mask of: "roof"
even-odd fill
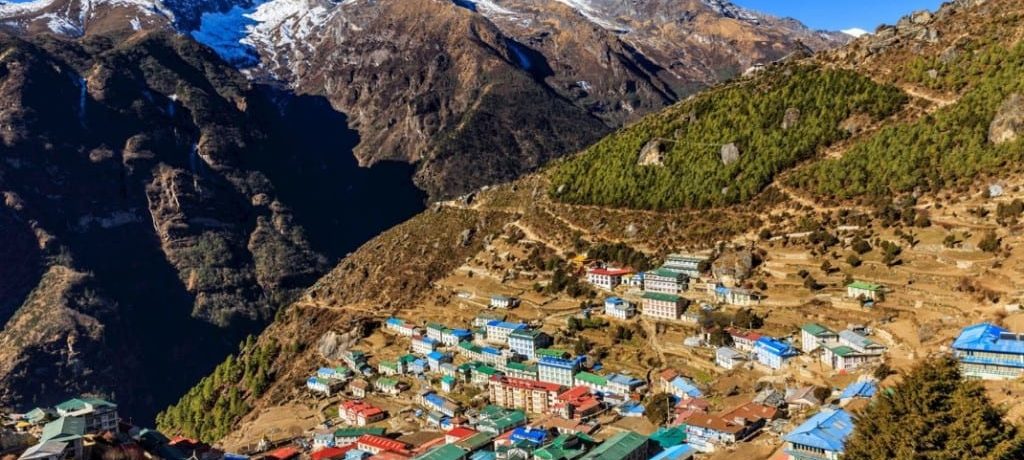
[[[681,271],[672,269],[670,268],[662,267],[655,270],[646,273],[648,276],[652,275],[654,276],[668,278],[678,278],[686,275]]]
[[[366,434],[381,436],[385,433],[385,429],[376,427],[346,427],[338,429],[334,432],[335,438],[347,438],[352,437],[357,438]]]
[[[720,415],[724,418],[734,420],[739,417],[752,422],[764,419],[769,420],[773,420],[777,418],[779,414],[778,408],[750,402],[749,402]]]
[[[19,460],[41,459],[56,456],[60,458],[67,446],[66,442],[49,440],[29,447],[19,458]]]
[[[348,446],[336,447],[327,447],[316,451],[311,454],[312,460],[331,460],[344,458],[348,451],[352,450],[356,447],[353,445],[346,445]]]
[[[454,444],[446,444],[431,450],[424,454],[423,454],[413,458],[417,460],[457,460],[465,458],[467,454],[467,452]]]
[[[611,276],[621,276],[633,273],[633,271],[626,269],[616,269],[600,268],[595,269],[588,270],[588,274],[604,275]]]
[[[833,354],[844,357],[859,353],[851,347],[844,345],[832,347],[827,347]]]
[[[668,448],[652,457],[651,460],[684,460],[693,458],[697,451],[692,446],[685,444],[680,444]]]
[[[40,439],[41,441],[56,440],[60,441],[80,437],[85,434],[85,419],[81,417],[74,417],[66,416],[59,418],[44,425]]]
[[[534,380],[523,379],[508,377],[494,376],[489,380],[503,385],[515,388],[551,392],[557,392],[561,390],[562,386],[558,384],[545,382]]]
[[[663,427],[658,429],[655,433],[650,436],[650,440],[655,443],[656,443],[664,449],[684,443],[686,439],[686,432],[685,427],[677,426],[675,427]]]
[[[964,328],[954,342],[953,347],[959,350],[968,350],[1001,353],[1024,354],[1024,336],[1012,333],[998,326],[988,323],[981,323]]]
[[[466,438],[460,440],[455,443],[454,444],[466,450],[473,451],[485,446],[493,440],[492,436],[486,433],[477,433]]]
[[[878,291],[882,289],[881,285],[863,281],[855,281],[848,285],[849,288],[871,291]]]
[[[535,350],[535,355],[542,357],[550,357],[561,358],[572,355],[568,351],[554,348],[542,348]]]
[[[612,383],[619,385],[628,386],[636,386],[643,385],[645,382],[639,379],[628,375],[622,374],[612,374],[607,377],[607,380]]]
[[[769,337],[762,337],[756,341],[755,345],[773,355],[783,357],[796,355],[797,353],[796,349],[789,344]]]
[[[744,428],[742,425],[736,424],[720,416],[695,413],[686,419],[686,424],[725,433],[730,433],[734,434],[740,432]]]
[[[629,457],[631,453],[644,448],[648,442],[648,438],[638,433],[631,431],[625,431],[617,434],[607,440],[582,458],[590,460],[617,460]]]
[[[803,325],[802,324],[801,329],[816,337],[819,336],[828,334],[831,335],[836,333],[820,324],[814,323],[807,323]]]
[[[108,401],[102,399],[89,397],[83,397],[81,398],[75,398],[67,400],[55,406],[58,411],[67,412],[73,412],[88,408],[90,406],[94,408],[101,407],[109,407],[116,408],[116,405]]]
[[[858,398],[872,398],[877,391],[877,384],[872,381],[859,381],[851,384],[845,388],[839,399]]]
[[[388,387],[397,386],[399,382],[397,379],[386,377],[381,377],[377,379],[375,384],[379,387],[384,387],[384,388]]]
[[[299,451],[292,447],[282,447],[268,453],[265,457],[274,458],[280,460],[284,460],[289,459],[295,457],[299,455]]]
[[[427,358],[432,360],[439,361],[448,357],[446,354],[439,351],[435,351],[428,354],[427,353]]]
[[[852,432],[854,427],[852,417],[844,410],[825,409],[806,421],[784,437],[785,441],[796,444],[804,445],[835,452],[843,452],[845,441]]]
[[[522,323],[516,323],[497,320],[494,320],[487,323],[487,327],[493,327],[503,329],[509,329],[514,330],[527,328],[527,325]]]
[[[680,297],[675,295],[662,293],[652,292],[645,292],[642,297],[645,299],[668,302],[678,302],[680,299]]]
[[[544,334],[543,332],[538,330],[524,329],[520,329],[514,331],[510,333],[509,338],[520,338],[524,339],[535,340],[540,337]]]
[[[685,378],[677,375],[673,380],[670,381],[670,385],[686,395],[694,398],[701,397],[702,393],[692,382]]]
[[[579,380],[592,385],[599,386],[603,386],[607,385],[607,379],[599,375],[588,372],[578,372],[574,377],[575,380]]]
[[[383,450],[402,452],[408,451],[409,445],[403,442],[380,436],[368,434],[366,434],[357,438],[356,443],[373,447]]]
[[[405,325],[405,321],[401,319],[394,317],[389,317],[386,321],[386,323],[390,325],[403,326]]]
[[[839,333],[839,338],[862,348],[866,348],[878,344],[864,336],[855,332],[851,330],[844,330]]]
[[[725,359],[731,360],[744,359],[745,355],[741,352],[733,348],[729,347],[719,347],[716,351],[716,357],[721,357]]]

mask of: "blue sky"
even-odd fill
[[[859,28],[872,32],[877,25],[884,23],[892,24],[905,14],[921,9],[935,10],[943,0],[733,0],[734,3],[751,9],[768,13],[778,16],[792,17],[816,29],[839,30]]]

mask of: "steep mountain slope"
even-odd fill
[[[162,427],[211,438],[244,426],[257,426],[263,408],[305,403],[301,380],[318,366],[333,363],[341,348],[374,346],[360,340],[387,315],[398,311],[425,321],[473,308],[455,298],[455,290],[475,278],[519,279],[517,290],[552,275],[526,260],[534,249],[542,255],[565,256],[596,242],[617,242],[660,256],[676,250],[763,246],[779,252],[761,279],[771,293],[766,311],[778,334],[787,334],[811,315],[858,323],[869,317],[881,324],[897,321],[912,332],[893,334],[909,348],[899,362],[913,361],[918,349],[936,350],[960,324],[1001,314],[1000,295],[1017,296],[1022,282],[1012,274],[1024,263],[1008,250],[997,255],[966,254],[982,245],[962,240],[981,230],[1003,237],[1010,248],[1020,241],[1008,200],[978,204],[978,190],[962,184],[986,184],[983,174],[1002,174],[997,182],[1020,197],[1019,152],[1024,133],[1013,92],[1019,90],[1018,50],[1024,35],[1024,6],[1013,0],[968,0],[950,3],[919,25],[906,20],[904,31],[930,29],[935,32],[897,34],[898,40],[867,36],[846,49],[770,69],[657,113],[545,171],[475,195],[471,201],[444,202],[363,246],[323,278],[259,337],[254,348],[276,342],[288,351],[265,366],[273,383],[255,392],[222,381],[190,394],[160,418]],[[882,168],[865,170],[865,178],[885,183],[901,196],[873,198],[866,207],[836,194],[837,206],[829,206],[829,192],[799,178],[819,168],[856,178],[861,161],[844,164],[845,154],[857,159],[880,144],[889,147],[890,157],[870,157]],[[653,183],[627,177],[625,199],[583,205],[559,202],[565,173],[574,176],[578,191],[603,190],[603,176],[574,173],[579,164],[613,170],[624,161],[652,168],[675,168],[676,175]],[[901,299],[878,311],[831,309],[796,271],[811,271],[841,296],[845,278],[853,275],[891,279]],[[928,187],[903,187],[902,165],[940,154],[912,134],[970,107],[978,107],[961,128],[940,122],[963,169],[952,170],[923,163],[924,170],[953,174],[955,180],[927,183]],[[689,188],[711,197],[722,192],[719,182],[700,190],[700,173],[713,174],[723,162],[736,166],[734,180],[753,184],[742,196],[708,202],[671,201],[679,188]],[[251,411],[237,420],[221,420],[214,428],[192,425],[196,408],[226,403],[236,391]],[[843,254],[857,255],[847,244],[857,236],[889,249],[862,267],[859,258],[833,271]],[[696,135],[694,143],[709,142],[712,147],[643,148],[662,138],[683,139]],[[817,122],[804,114],[818,106],[812,103],[788,110],[803,97],[815,99],[836,112]],[[627,209],[649,207],[628,200],[653,195],[650,202],[667,204],[661,212]],[[763,135],[763,143],[736,150],[721,147]],[[242,430],[229,437],[239,445],[262,433]],[[938,64],[951,46],[959,60]],[[672,336],[675,341],[694,332],[679,326]],[[747,107],[732,97],[714,97],[738,90]],[[985,144],[980,156],[969,156],[978,141]],[[982,125],[995,136],[977,140]],[[834,243],[822,243],[821,234],[838,235]],[[912,267],[899,267],[900,250]],[[891,130],[910,130],[910,135],[893,137]],[[785,145],[765,153],[754,147]],[[908,148],[894,148],[897,138]]]
[[[344,130],[346,120],[322,100],[299,98],[251,85],[244,77],[199,44],[171,33],[151,32],[116,41],[99,35],[77,41],[41,37],[33,42],[0,35],[0,120],[5,128],[0,136],[0,228],[6,237],[0,244],[6,277],[0,286],[0,345],[0,399],[6,404],[48,403],[79,391],[113,392],[139,418],[152,417],[155,408],[176,395],[270,319],[279,305],[289,301],[350,249],[421,208],[423,195],[411,185],[409,168],[359,169],[349,154],[358,137]],[[360,217],[351,224],[346,213]],[[366,195],[381,196],[371,204]]]

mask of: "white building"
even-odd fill
[[[679,320],[686,308],[688,301],[685,299],[676,295],[652,292],[646,292],[643,296],[642,300],[643,302],[642,315],[648,317],[659,319],[672,320]]]
[[[731,347],[721,347],[716,350],[716,356],[715,361],[717,366],[722,368],[731,370],[742,365],[742,364],[748,360],[747,355]]]
[[[414,336],[411,342],[411,348],[413,353],[421,355],[426,355],[436,350],[440,344],[439,340],[428,337],[418,336]]]
[[[418,334],[418,329],[412,324],[399,318],[391,317],[386,320],[385,325],[386,330],[392,331],[399,335],[411,337]]]
[[[587,275],[588,282],[593,285],[606,290],[612,290],[621,284],[623,276],[633,273],[629,270],[621,269],[599,268],[588,270]]]
[[[538,380],[543,382],[554,383],[568,387],[573,386],[575,373],[581,368],[584,358],[580,357],[569,359],[565,359],[547,356],[542,356],[537,363],[538,373]]]
[[[604,311],[606,315],[622,320],[627,320],[636,315],[636,308],[634,304],[618,297],[609,297],[605,300]]]
[[[808,323],[801,326],[801,348],[803,353],[809,353],[825,346],[834,344],[838,339],[838,334],[831,330],[817,323]]]
[[[671,254],[665,259],[664,268],[681,271],[691,278],[698,278],[701,274],[700,268],[709,261],[709,257],[700,255],[690,254]]]
[[[550,346],[553,341],[550,336],[540,331],[527,329],[524,328],[513,331],[508,335],[508,344],[510,349],[515,353],[531,360],[535,359],[537,349],[544,348]]]
[[[520,303],[519,299],[515,297],[506,296],[502,295],[493,295],[490,299],[490,307],[494,308],[503,309],[509,309],[517,307]]]
[[[516,323],[494,320],[486,324],[487,341],[496,344],[506,344],[508,341],[508,336],[514,331],[528,328],[524,323]]]
[[[681,293],[687,289],[688,277],[684,272],[663,267],[656,270],[645,273],[644,287],[644,291],[677,295]]]

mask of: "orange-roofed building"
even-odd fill
[[[347,452],[354,449],[354,444],[341,447],[328,447],[313,452],[311,455],[311,460],[340,460],[345,458]]]
[[[457,442],[470,437],[478,433],[476,431],[470,428],[462,427],[456,427],[449,431],[445,435],[445,443],[449,444]]]
[[[356,442],[357,448],[375,455],[384,452],[392,452],[404,455],[410,455],[411,446],[407,443],[384,437],[366,434],[359,437]]]
[[[557,401],[552,408],[553,412],[566,419],[581,420],[585,420],[601,412],[602,408],[602,402],[592,393],[588,387],[582,386],[577,386],[561,394],[557,397]]]
[[[290,460],[298,457],[300,453],[298,450],[292,447],[284,447],[276,449],[270,452],[264,457],[265,459],[282,460]]]

